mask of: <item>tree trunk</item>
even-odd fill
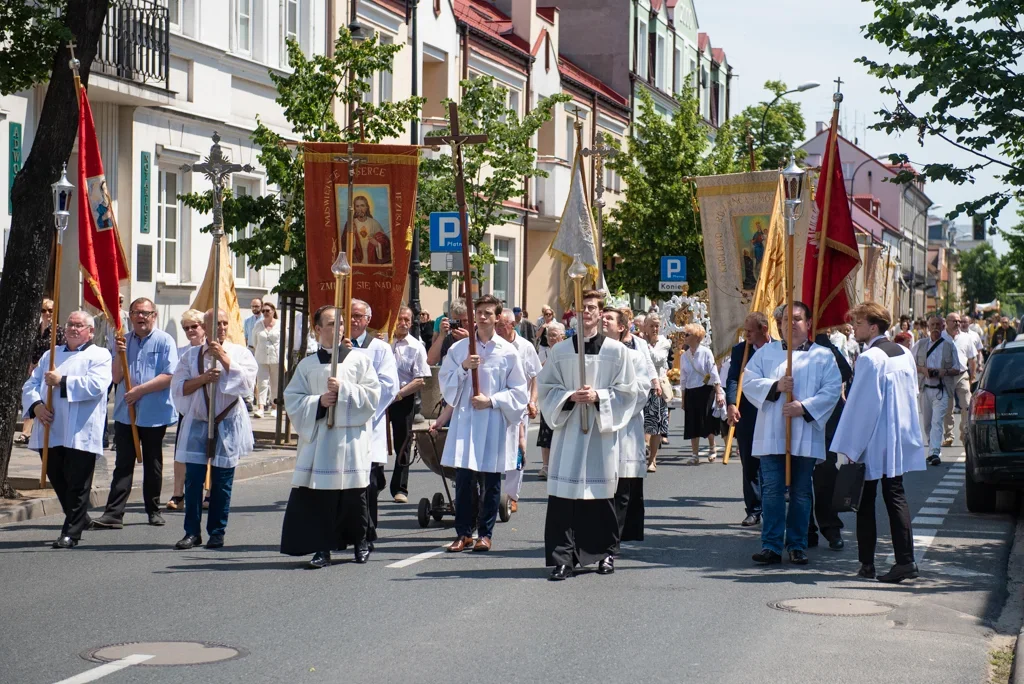
[[[63,164],[70,156],[77,133],[78,107],[72,71],[68,64],[70,53],[66,46],[61,46],[57,51],[35,138],[23,168],[15,178],[12,190],[13,214],[4,270],[0,279],[0,498],[18,497],[7,477],[16,420],[21,407],[21,388],[27,376],[31,348],[38,333],[39,310],[46,283],[47,268],[54,239],[53,203],[50,185],[59,179]],[[105,0],[78,0],[69,4],[63,19],[76,40],[76,56],[81,62],[80,74],[83,84],[87,83],[109,2]],[[59,313],[63,316],[77,306],[77,302],[67,302]]]

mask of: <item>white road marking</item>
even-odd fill
[[[954,503],[955,499],[951,497],[930,497],[926,499],[926,503],[941,504],[950,504]]]
[[[958,493],[958,489],[941,488],[937,488],[931,493],[935,494],[950,495],[954,495]]]
[[[914,532],[913,538],[914,549],[916,562],[921,563],[923,560],[937,533],[937,529],[919,529]],[[886,565],[891,565],[895,564],[895,556],[891,553],[886,560]]]
[[[447,547],[447,544],[434,551],[423,552],[397,562],[387,565],[386,568],[404,568],[437,555],[444,553]]]
[[[921,515],[947,515],[949,512],[949,508],[937,507],[923,507],[917,512]]]
[[[938,517],[918,516],[912,519],[912,525],[930,525],[941,526],[944,522],[944,518]]]
[[[55,684],[84,684],[91,682],[129,667],[146,661],[151,659],[156,656],[143,654],[133,654],[116,661],[101,665],[97,667],[70,678],[59,681]]]

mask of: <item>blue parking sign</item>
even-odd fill
[[[431,252],[461,252],[462,248],[460,218],[458,212],[432,212],[430,216],[429,235]]]
[[[687,278],[686,256],[662,256],[660,267],[660,280],[667,282],[685,282]]]

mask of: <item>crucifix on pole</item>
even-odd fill
[[[618,150],[607,145],[596,145],[591,148],[585,148],[581,150],[581,155],[585,157],[593,156],[595,161],[594,178],[594,201],[597,208],[597,230],[596,243],[599,268],[599,278],[598,289],[606,289],[604,280],[603,235],[603,210],[605,203],[603,197],[605,189],[603,168],[605,159],[612,158],[618,154]]]
[[[486,134],[465,135],[460,133],[457,106],[455,102],[449,102],[450,134],[443,136],[432,136],[424,138],[424,144],[430,146],[447,145],[451,147],[455,173],[456,197],[459,211],[462,246],[462,258],[467,307],[472,303],[472,283],[469,236],[466,204],[462,145],[482,144],[489,140]],[[476,356],[476,334],[470,329],[469,342],[469,355]],[[477,369],[471,371],[474,396],[479,394],[479,382]]]
[[[332,162],[346,163],[348,180],[347,189],[347,219],[345,225],[341,227],[339,237],[339,252],[343,249],[350,263],[355,263],[353,257],[353,250],[355,229],[354,222],[354,181],[358,166],[369,161],[367,157],[356,155],[354,149],[355,145],[349,141],[346,155],[332,155]],[[350,325],[353,278],[347,276],[345,284],[345,294],[344,306],[345,324]],[[336,330],[340,330],[340,326],[336,326]]]

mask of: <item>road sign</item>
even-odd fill
[[[430,264],[431,270],[435,272],[452,271],[461,271],[462,267],[461,258],[460,254],[451,252],[431,252],[431,260]]]
[[[685,282],[687,278],[687,261],[685,256],[662,256],[660,267],[660,280],[667,282]]]
[[[659,291],[664,292],[682,292],[687,284],[686,282],[664,281],[659,281]]]
[[[460,253],[462,248],[459,212],[431,212],[430,217],[429,235],[430,243],[430,252],[435,253]]]

